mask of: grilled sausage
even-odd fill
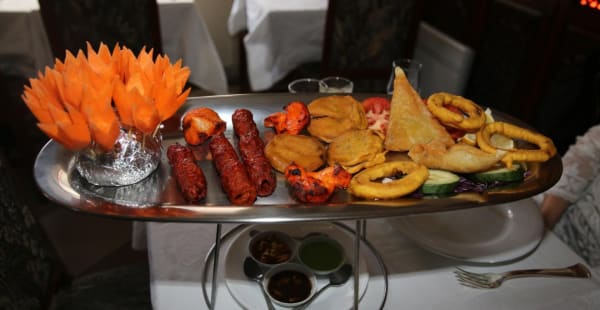
[[[213,159],[213,163],[220,177],[222,188],[231,203],[235,205],[251,205],[257,198],[256,188],[250,179],[244,165],[238,157],[232,145],[222,133],[212,137],[209,143],[209,149]]]
[[[276,178],[269,161],[266,157],[264,151],[265,145],[260,135],[252,114],[249,110],[243,109],[237,109],[232,116],[233,125],[235,133],[238,137],[238,149],[246,169],[251,180],[256,187],[258,196],[268,196],[273,193],[276,186]]]
[[[203,172],[199,166],[196,163],[192,150],[185,146],[178,144],[173,144],[168,147],[167,156],[172,169],[173,174],[180,190],[185,199],[189,202],[192,203],[198,202],[206,197],[207,189],[206,180]]]

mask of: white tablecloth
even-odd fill
[[[206,90],[219,94],[227,93],[228,89],[224,68],[215,46],[202,17],[201,13],[193,0],[158,0],[161,32],[163,44],[163,50],[173,62],[181,58],[184,64],[190,68],[191,72],[189,82]],[[32,77],[36,76],[38,70],[42,70],[46,65],[53,65],[53,58],[51,49],[46,36],[37,0],[0,0],[0,70]]]
[[[193,0],[158,0],[163,52],[170,57],[172,61],[182,58],[184,64],[190,68],[191,72],[189,82],[206,90],[219,94],[224,94],[228,92],[227,80],[222,62],[201,13]]]
[[[381,254],[389,275],[389,286],[385,309],[575,309],[600,309],[600,274],[594,269],[592,279],[552,278],[532,278],[512,280],[493,290],[472,289],[459,285],[453,275],[454,268],[459,265],[473,271],[490,272],[526,268],[562,267],[583,261],[553,234],[548,231],[535,252],[524,258],[507,264],[485,266],[473,264],[466,265],[459,261],[432,254],[413,244],[394,229],[394,219],[376,219],[367,221],[367,237],[376,250]],[[148,223],[148,245],[151,273],[151,295],[154,309],[208,309],[203,298],[201,280],[205,256],[214,242],[216,224],[174,223]],[[225,283],[219,283],[216,309],[241,309],[239,305],[230,297]],[[223,224],[223,233],[234,225]],[[354,229],[354,222],[350,222],[350,227]],[[222,255],[221,262],[225,259]]]
[[[234,0],[228,21],[228,31],[232,36],[243,30],[249,31],[244,38],[244,46],[246,51],[248,75],[251,88],[256,91],[266,90],[300,64],[321,60],[321,56],[327,6],[328,0]]]

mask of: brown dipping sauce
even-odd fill
[[[250,250],[253,257],[263,263],[268,264],[276,264],[288,261],[291,257],[292,251],[289,247],[284,241],[279,239],[276,234],[267,234],[265,237],[255,241]]]
[[[309,297],[312,289],[312,284],[309,278],[302,272],[291,270],[284,270],[271,276],[268,285],[268,291],[271,296],[281,302],[288,303],[295,303],[300,302]]]

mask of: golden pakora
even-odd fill
[[[311,135],[318,138],[323,141],[328,143],[345,132],[358,129],[366,129],[368,124],[365,112],[360,102],[350,96],[327,96],[313,100],[308,106],[311,117],[311,121],[307,129]]]
[[[313,137],[302,135],[280,134],[275,136],[268,143],[265,148],[265,154],[272,167],[278,171],[283,173],[289,164],[295,163],[303,167],[309,171],[313,171],[324,165],[325,161],[325,148],[319,140]]]
[[[384,162],[386,152],[383,146],[383,136],[382,132],[374,130],[364,129],[362,130],[354,130],[345,132],[333,140],[329,146],[327,152],[327,160],[329,165],[339,164],[346,170],[351,173],[355,173],[365,168]]]

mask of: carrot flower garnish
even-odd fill
[[[137,57],[129,48],[116,45],[112,51],[102,42],[97,51],[88,42],[86,52],[80,50],[75,54],[67,50],[65,60],[56,60],[53,68],[46,67],[43,72],[38,72],[37,78],[32,78],[24,88],[22,99],[38,121],[38,127],[47,135],[68,149],[76,151],[87,147],[93,142],[101,148],[108,151],[112,149],[121,129],[136,129],[146,134],[154,134],[161,122],[171,117],[185,102],[191,89],[183,90],[190,74],[189,68],[182,66],[181,59],[172,65],[168,56],[153,55],[153,50],[142,49]]]

